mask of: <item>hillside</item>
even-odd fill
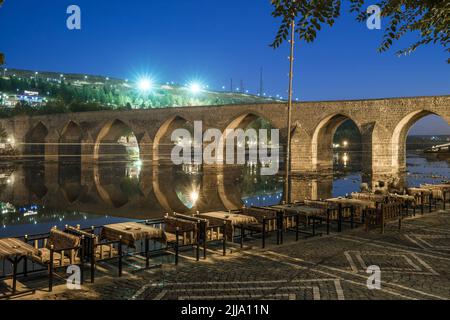
[[[0,116],[5,117],[21,114],[41,114],[120,109],[140,109],[170,107],[224,105],[239,104],[268,103],[276,100],[235,92],[224,92],[212,91],[203,88],[198,84],[192,84],[185,86],[172,83],[160,84],[154,84],[147,80],[141,80],[134,82],[126,80],[99,76],[75,74],[62,74],[55,72],[35,72],[27,70],[10,69],[6,71],[2,70],[0,80]]]

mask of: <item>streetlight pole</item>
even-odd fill
[[[287,129],[287,136],[285,168],[285,203],[290,203],[290,163],[291,159],[290,155],[291,151],[291,127],[292,107],[293,85],[293,78],[294,56],[294,50],[295,28],[295,20],[292,18],[291,25],[290,53],[289,61],[290,60],[289,84],[288,99],[288,106]]]

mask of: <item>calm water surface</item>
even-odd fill
[[[127,162],[84,167],[72,164],[9,164],[5,163],[0,166],[0,237],[45,233],[53,226],[63,227],[67,224],[85,227],[131,220],[160,218],[168,211],[187,212],[235,209],[244,205],[278,205],[283,199],[283,178],[279,176],[260,176],[258,168],[247,166],[219,169],[215,168],[181,167],[155,167],[143,165],[139,162]],[[327,198],[333,196],[343,196],[354,191],[359,191],[364,178],[358,165],[360,156],[356,153],[337,154],[335,156],[335,173],[326,177],[314,178],[293,177],[292,182],[292,200],[300,200],[306,198]],[[407,158],[408,172],[399,178],[406,186],[417,186],[421,183],[437,183],[443,180],[450,180],[450,160],[417,153],[410,153]]]

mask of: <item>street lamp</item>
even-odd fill
[[[193,94],[197,94],[202,90],[202,86],[198,83],[194,82],[189,85],[189,89]]]
[[[152,89],[153,85],[151,80],[146,78],[141,78],[138,83],[138,87],[141,92],[147,92]]]

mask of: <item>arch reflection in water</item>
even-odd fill
[[[253,164],[248,164],[242,169],[243,173],[239,184],[241,187],[241,200],[244,206],[267,206],[281,204],[283,197],[283,192],[284,184],[282,176],[271,176],[261,175],[261,166]]]
[[[17,236],[48,231],[53,225],[78,224],[87,227],[94,225],[139,219],[161,218],[165,212],[174,211],[185,212],[226,210],[239,208],[243,205],[269,205],[278,203],[282,200],[283,181],[282,177],[272,176],[261,176],[259,167],[254,165],[218,167],[183,166],[175,167],[154,166],[137,162],[102,163],[93,167],[79,166],[42,164],[6,166],[0,169],[0,236]],[[292,200],[317,199],[343,195],[360,189],[361,175],[358,169],[350,170],[351,164],[348,170],[340,170],[331,175],[318,177],[306,176],[293,177],[291,181]],[[408,155],[408,165],[410,173],[397,176],[398,184],[414,186],[424,182],[435,183],[450,178],[450,162],[431,155]],[[354,155],[349,151],[350,163]],[[19,208],[26,208],[25,212],[21,212]]]
[[[176,172],[174,179],[176,182],[175,188],[175,192],[178,198],[186,208],[190,210],[195,208],[200,198],[201,189],[202,185],[201,176],[201,170],[200,166],[196,165],[183,165],[181,170]]]
[[[134,198],[138,198],[143,196],[140,186],[141,161],[135,161],[133,162],[125,162],[112,165],[110,164],[99,164],[93,167],[95,185],[100,198],[107,204],[115,208],[121,208]]]

